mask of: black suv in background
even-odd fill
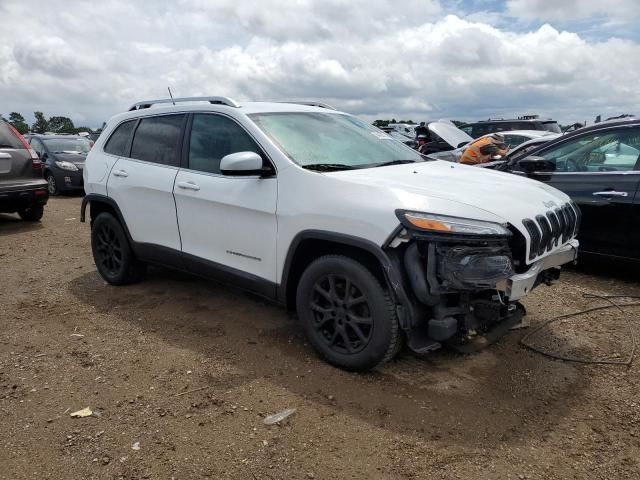
[[[83,172],[86,156],[91,147],[91,142],[85,137],[73,135],[29,135],[28,140],[31,146],[35,150],[43,164],[43,176],[47,180],[49,195],[56,195],[62,192],[73,191],[79,191],[84,188],[83,179]]]
[[[487,134],[504,131],[521,130],[542,130],[557,133],[562,133],[562,132],[556,120],[545,120],[537,119],[509,119],[489,120],[470,123],[463,125],[459,128],[472,137],[477,138]]]
[[[43,215],[44,207],[48,199],[47,183],[42,177],[42,164],[34,150],[30,147],[23,137],[9,124],[0,119],[0,213],[12,213],[17,212],[23,220],[32,221],[39,221]]]

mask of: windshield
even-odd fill
[[[48,149],[54,153],[88,153],[90,149],[90,144],[88,140],[81,138],[53,138],[49,139],[41,138],[46,145]]]
[[[544,130],[555,133],[562,133],[562,131],[557,122],[553,121],[555,122],[543,122],[542,125],[544,129]]]
[[[394,162],[413,162],[424,161],[424,157],[411,148],[406,146],[375,127],[350,115],[329,113],[285,112],[287,113],[263,113],[250,115],[251,119],[288,155],[291,160],[303,167],[325,165],[349,168],[366,168]]]

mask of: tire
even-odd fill
[[[296,303],[298,316],[307,337],[316,350],[330,363],[344,369],[356,371],[370,370],[394,357],[400,349],[402,340],[394,304],[388,291],[383,288],[375,276],[362,264],[348,257],[337,255],[328,255],[319,258],[310,264],[303,273],[297,287]]]
[[[56,196],[60,194],[60,190],[57,185],[57,183],[53,174],[49,173],[47,173],[45,178],[46,178],[48,184],[47,186],[50,196]]]
[[[91,235],[91,244],[93,257],[98,271],[105,281],[113,285],[123,285],[133,283],[142,279],[146,270],[146,265],[135,257],[121,223],[111,213],[103,212],[98,215],[92,224]]]
[[[25,221],[35,222],[40,221],[43,215],[44,211],[44,205],[35,205],[26,209],[18,211],[20,218]]]

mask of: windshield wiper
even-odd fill
[[[379,167],[404,164],[421,162],[420,161],[422,160],[411,160],[408,159],[404,160],[396,160],[370,165],[373,167]]]
[[[322,163],[314,164],[305,165],[301,166],[306,169],[317,171],[332,171],[349,170],[357,168],[353,166],[344,164]]]

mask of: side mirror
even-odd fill
[[[273,171],[269,168],[263,168],[263,161],[261,156],[254,152],[247,151],[245,152],[238,152],[224,156],[221,160],[220,165],[220,170],[224,175],[235,176],[253,176],[257,175],[262,176],[266,176]]]
[[[541,172],[554,172],[556,169],[555,163],[538,156],[530,156],[520,160],[516,164],[516,168],[526,173]]]

